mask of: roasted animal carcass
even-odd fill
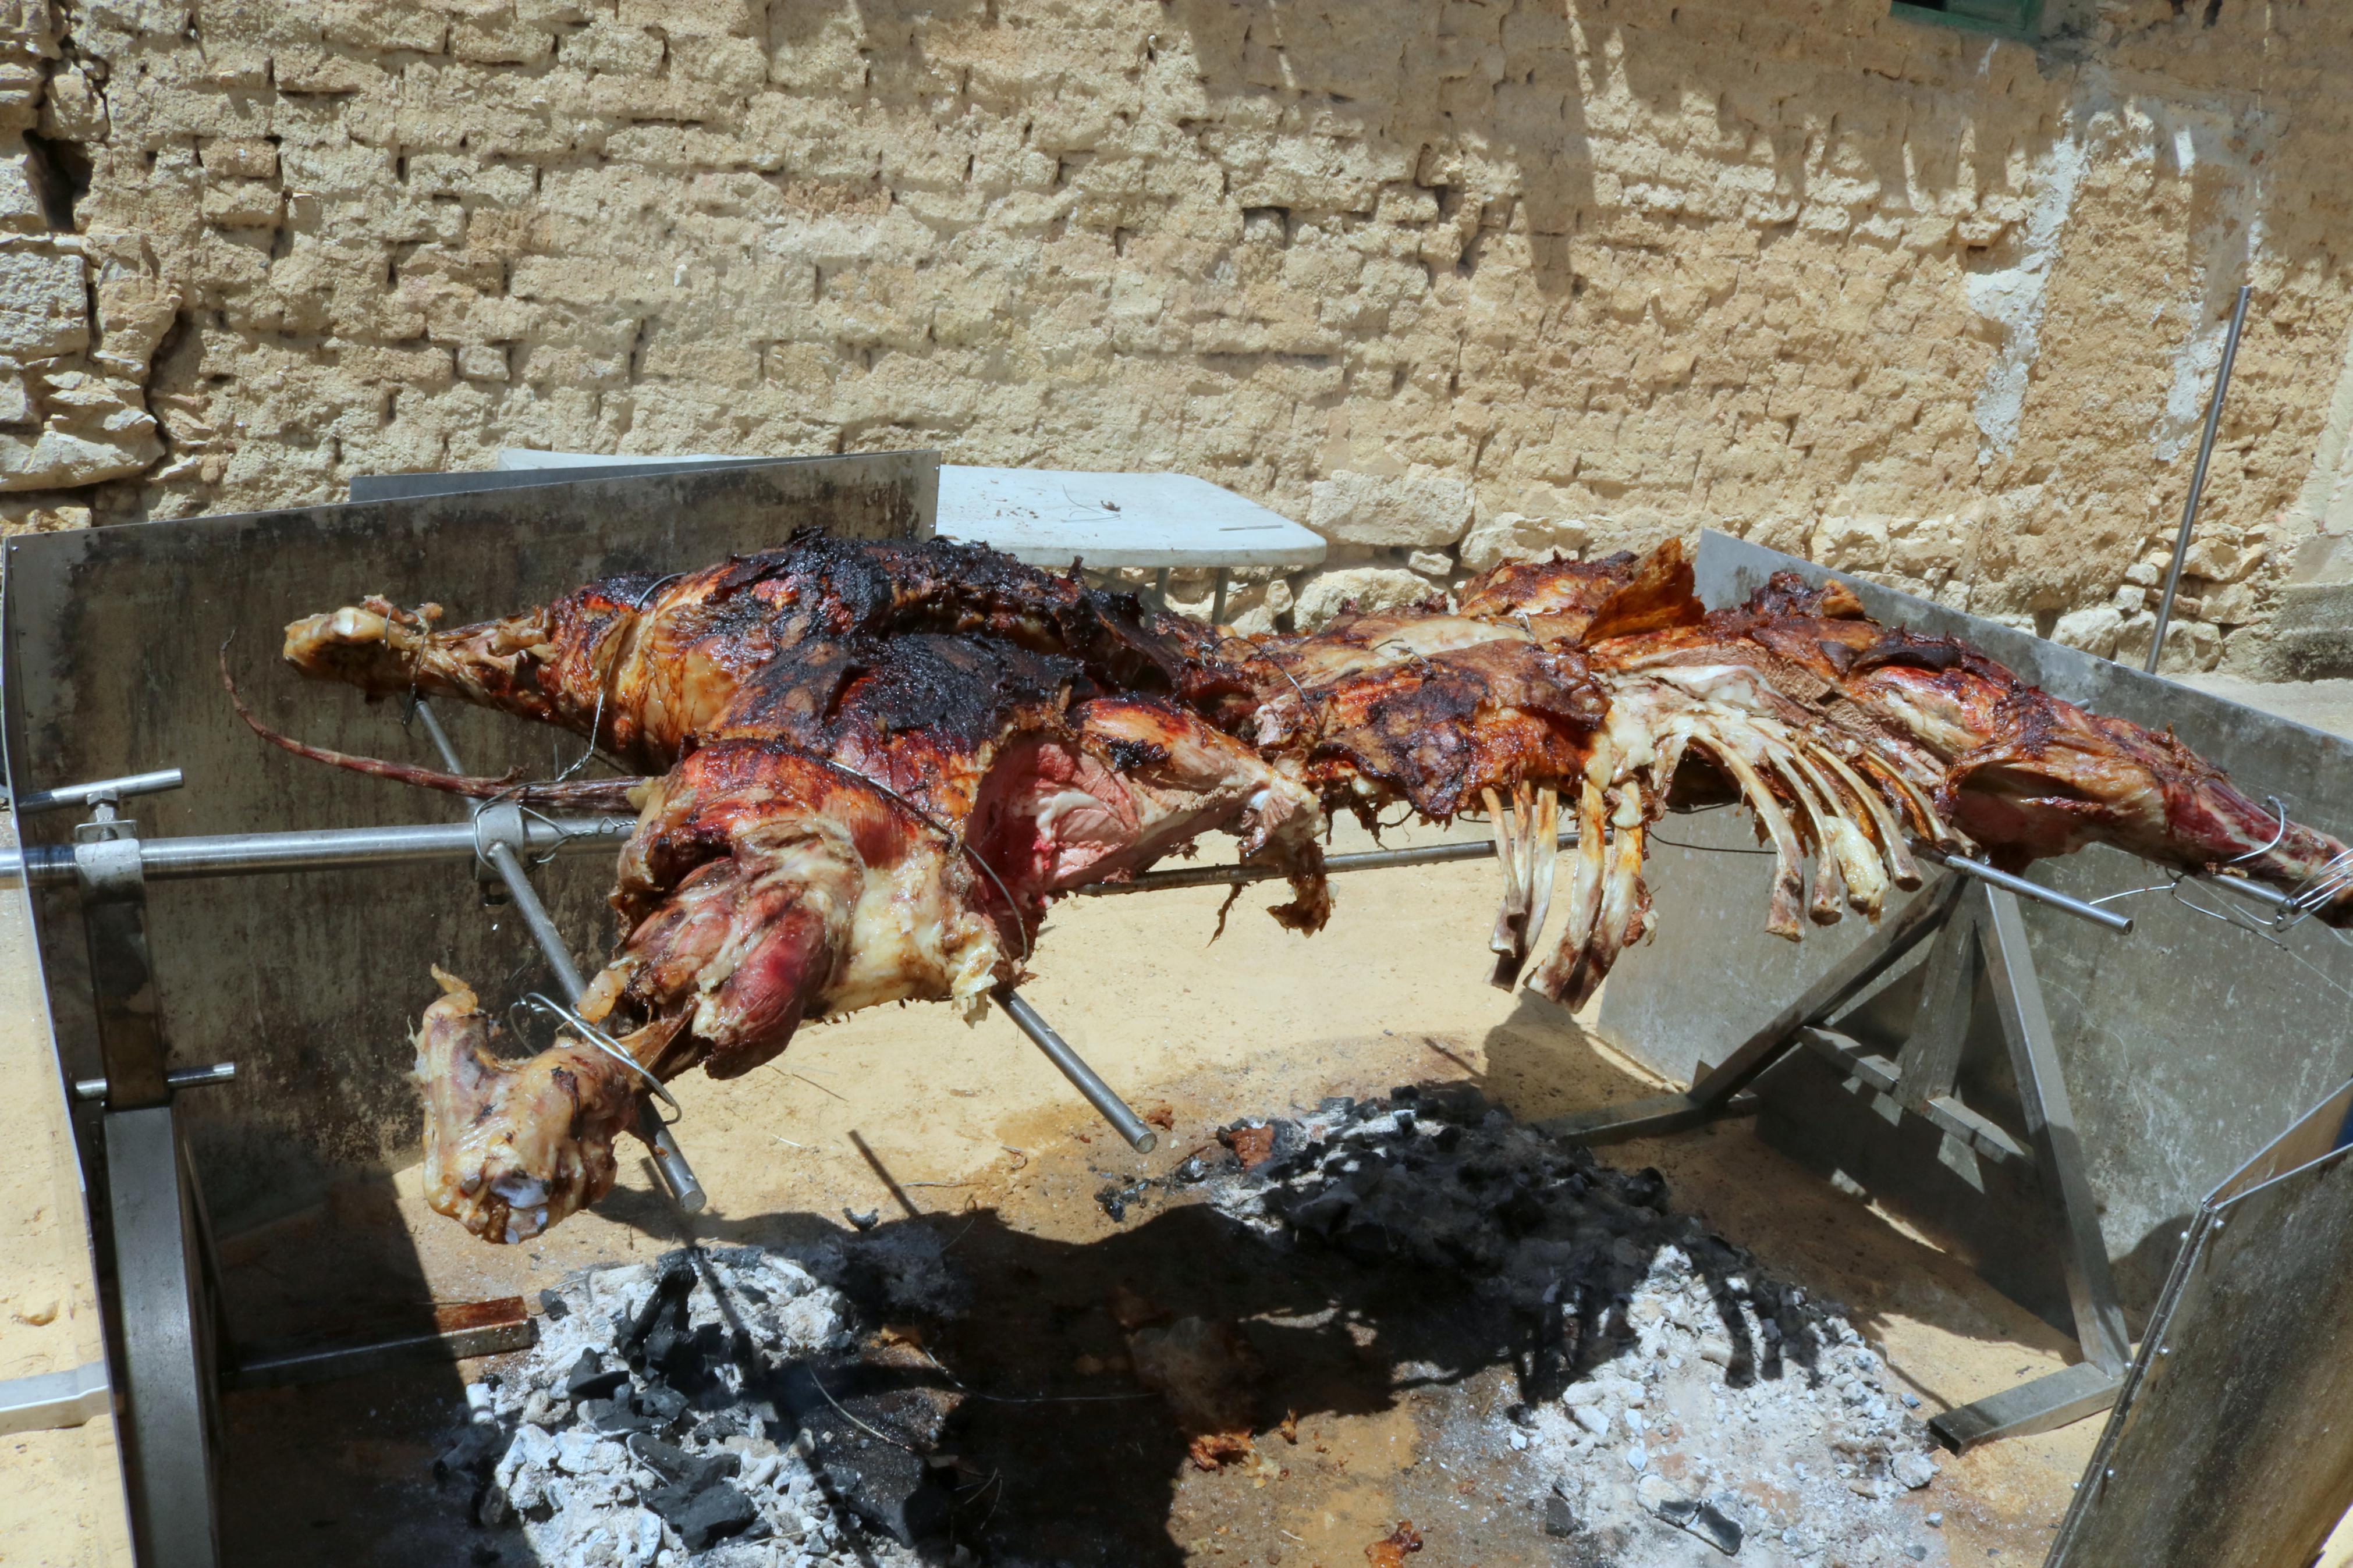
[[[371,691],[459,697],[585,733],[635,776],[534,785],[327,753],[255,726],[292,751],[441,790],[639,811],[614,895],[625,934],[580,1006],[648,1076],[739,1075],[779,1051],[803,1020],[894,1000],[981,1001],[1021,973],[1048,900],[1086,882],[1127,877],[1214,829],[1292,880],[1282,922],[1313,931],[1329,913],[1318,846],[1328,811],[1406,807],[1430,820],[1484,811],[1497,836],[1506,889],[1492,940],[1498,984],[1514,984],[1548,921],[1561,794],[1577,829],[1559,939],[1533,982],[1553,998],[1581,1005],[1651,918],[1640,875],[1647,831],[1672,805],[1742,800],[1778,857],[1767,925],[1788,937],[1848,908],[1875,916],[1889,888],[1918,884],[1913,847],[1984,852],[2009,868],[2102,840],[2181,869],[2229,868],[2286,888],[2302,887],[2345,847],[2255,805],[2173,738],[2082,713],[1959,644],[1874,625],[1847,591],[1780,577],[1740,610],[1705,612],[1679,544],[1601,561],[1506,563],[1444,599],[1381,616],[1345,616],[1315,635],[1236,637],[968,545],[854,543],[814,536],[681,576],[614,578],[510,618],[443,632],[438,609],[372,601],[294,623],[284,652],[300,669]],[[490,1054],[491,1026],[463,985],[447,979],[420,1037],[435,1205],[494,1241],[530,1237],[607,1190],[635,1074],[575,1037],[519,1065]],[[2318,910],[2331,923],[2353,922],[2353,892]]]

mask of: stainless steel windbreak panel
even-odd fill
[[[298,760],[259,742],[234,716],[216,669],[223,647],[251,704],[280,728],[333,748],[430,763],[424,735],[403,732],[398,707],[294,676],[278,658],[286,622],[371,594],[445,605],[449,625],[522,609],[605,574],[691,569],[816,526],[853,537],[928,537],[936,491],[935,454],[893,453],[100,529],[10,540],[1,616],[9,781],[16,794],[175,766],[185,786],[125,801],[142,837],[465,821],[460,803]],[[436,993],[427,967],[436,962],[477,983],[492,1006],[533,987],[534,952],[518,922],[484,914],[473,873],[462,860],[158,883],[150,889],[150,943],[170,1011],[174,1068],[235,1061],[236,1080],[179,1100],[215,1217],[225,1231],[308,1202],[333,1181],[407,1163],[419,1130],[406,1032]],[[29,891],[63,1074],[69,1081],[102,1075],[76,897],[69,888]],[[448,715],[464,753],[487,773],[515,766],[543,777],[581,752],[577,737],[452,705]],[[612,935],[609,857],[578,854],[540,873],[548,905],[580,950],[599,959]],[[64,844],[81,812],[54,811],[20,823],[28,846]],[[76,1113],[87,1160],[95,1110]]]
[[[2203,1205],[2048,1561],[2051,1568],[2146,1568],[2151,1564],[2197,1564],[2199,1568],[2273,1568],[2311,1563],[2353,1497],[2353,1293],[2343,1288],[2353,1263],[2353,1151],[2337,1150],[2295,1165],[2297,1152],[2334,1145],[2353,1095],[2351,1083],[2302,1120]]]
[[[2023,911],[2122,1301],[2136,1318],[2152,1306],[2199,1198],[2353,1071],[2353,948],[2312,921],[2270,943],[2152,891],[2109,905],[2135,917],[2135,932],[2121,936],[2037,905]],[[1767,858],[1743,853],[1758,847],[1741,814],[1728,811],[1662,823],[1646,873],[1658,910],[1656,940],[1624,955],[1604,993],[1599,1023],[1609,1038],[1681,1082],[1768,1017],[1870,933],[1857,916],[1792,943],[1763,932]],[[2176,731],[2254,799],[2275,795],[2298,820],[2353,837],[2353,743],[2190,689],[1725,536],[1707,533],[1696,556],[1699,593],[1713,608],[1741,603],[1776,570],[1848,582],[1876,619],[1967,639],[2026,679],[2093,711]],[[1925,1222],[1984,1205],[1941,1154],[1939,1135],[1915,1121],[1890,1130],[1870,1104],[1838,1092],[1835,1074],[1801,1063],[1790,1074],[1825,1115],[1817,1149],[1878,1148],[1879,1189]],[[2097,847],[2033,867],[2032,879],[2081,900],[2166,881],[2151,865]],[[2023,1264],[2019,1237],[1996,1230],[1960,1249]],[[2183,890],[2207,908],[2221,909],[2232,895],[2193,883]],[[1791,1125],[1767,1093],[1764,1121],[1770,1136]],[[2001,1085],[1978,1085],[1996,1110]]]

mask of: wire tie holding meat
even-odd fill
[[[682,1108],[659,1079],[624,1049],[607,1032],[585,1020],[576,1011],[561,1004],[541,992],[533,992],[522,999],[527,1005],[572,1026],[589,1045],[620,1063],[643,1079],[651,1093],[682,1117]]]

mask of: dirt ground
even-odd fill
[[[855,1212],[975,1232],[969,1268],[1011,1310],[977,1311],[960,1348],[1010,1380],[1079,1365],[1084,1334],[1050,1331],[1112,1278],[1156,1279],[1174,1290],[1208,1266],[1177,1212],[1111,1219],[1092,1199],[1104,1176],[1166,1170],[1227,1121],[1407,1083],[1469,1079],[1524,1119],[1651,1091],[1641,1073],[1556,1008],[1485,984],[1482,936],[1492,917],[1492,866],[1472,863],[1342,881],[1333,926],[1314,940],[1288,936],[1260,913],[1271,895],[1246,893],[1221,942],[1209,944],[1219,894],[1205,891],[1071,901],[1055,915],[1027,994],[1130,1100],[1174,1122],[1155,1156],[1132,1154],[999,1016],[967,1029],[939,1008],[887,1009],[807,1032],[778,1063],[736,1083],[683,1082],[681,1137],[712,1197],[692,1234],[717,1241],[786,1237]],[[1798,1169],[1736,1124],[1613,1151],[1611,1160],[1663,1171],[1674,1199],[1788,1277],[1841,1300],[1931,1413],[2063,1363],[2064,1341],[1940,1254]],[[1449,1543],[1444,1525],[1478,1484],[1414,1463],[1431,1435],[1409,1390],[1305,1414],[1289,1474],[1187,1471],[1171,1452],[1139,1452],[1118,1528],[1160,1543],[1135,1562],[1239,1562],[1240,1531],[1328,1564],[1349,1564],[1399,1516],[1425,1520],[1432,1564],[1477,1562],[1476,1531]],[[301,1558],[363,1559],[388,1519],[423,1500],[432,1431],[457,1395],[448,1373],[232,1395],[227,1529],[251,1552],[272,1541]],[[526,1293],[588,1262],[668,1248],[687,1233],[639,1167],[607,1203],[526,1247],[488,1248],[422,1207],[414,1169],[224,1247],[248,1291],[273,1280],[290,1301],[314,1301],[321,1279],[361,1278],[332,1259],[350,1220],[396,1214],[413,1241],[420,1289],[442,1302]],[[95,1333],[71,1172],[53,1102],[25,1095],[0,1109],[17,1147],[44,1152],[47,1181],[10,1191],[0,1368],[11,1376],[69,1366],[95,1353]],[[107,1422],[0,1441],[0,1561],[78,1566],[126,1560]],[[1933,1492],[1953,1558],[2038,1560],[2098,1428],[2087,1423],[1951,1460]],[[18,1081],[39,1082],[50,1071],[12,910],[4,1050]],[[292,1447],[317,1462],[301,1492],[309,1517],[290,1535],[284,1475],[240,1461]],[[1018,1442],[1099,1442],[1066,1422]]]

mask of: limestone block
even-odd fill
[[[37,416],[32,400],[26,373],[15,367],[0,366],[0,426],[24,426],[37,423]]]
[[[2213,668],[2220,659],[2222,637],[2217,627],[2201,621],[2186,621],[2177,618],[2168,624],[2159,673],[2203,671]],[[2149,612],[2124,621],[2112,658],[2137,668],[2145,661],[2154,631],[2155,615]]]
[[[34,397],[44,422],[38,432],[0,430],[0,491],[72,488],[137,473],[160,458],[163,450],[154,422],[142,405],[140,388],[126,382],[111,381],[79,372],[61,372],[39,376]]]
[[[305,44],[288,44],[274,52],[271,60],[276,84],[280,91],[319,95],[378,92],[390,89],[392,79],[385,70],[364,58]]]
[[[37,532],[63,531],[90,528],[92,524],[91,509],[86,506],[34,504],[24,501],[0,502],[0,534],[11,535]]]
[[[430,54],[441,52],[448,27],[448,18],[439,10],[414,5],[387,4],[381,0],[311,0],[313,23],[326,41],[375,53],[411,51]]]
[[[203,194],[201,207],[205,221],[223,228],[275,228],[282,215],[282,195],[275,185],[262,180],[223,180],[210,184]]]
[[[0,130],[24,131],[37,126],[44,86],[47,77],[46,69],[34,58],[0,57]]]
[[[671,38],[669,52],[672,68],[691,79],[729,93],[748,93],[760,88],[766,79],[766,55],[758,43],[751,37],[701,36]]]
[[[100,142],[107,138],[110,128],[107,104],[86,75],[79,69],[60,70],[50,78],[41,107],[41,132],[56,140],[84,142]]]
[[[12,132],[0,132],[0,234],[36,234],[47,229],[47,214],[37,193],[21,137]]]
[[[463,345],[458,350],[457,365],[459,374],[466,379],[501,383],[508,381],[511,374],[508,349],[504,344],[478,343]]]
[[[2264,560],[2269,547],[2264,540],[2214,533],[2194,536],[2184,563],[2184,573],[2221,582],[2235,582],[2252,572]]]
[[[2114,605],[2100,605],[2071,612],[2060,617],[2050,637],[2054,641],[2104,658],[2113,656],[2125,621],[2124,615]]]
[[[30,247],[0,251],[0,354],[19,363],[79,353],[89,344],[89,308],[83,258],[78,254]]]
[[[2258,619],[2273,602],[2273,585],[2261,577],[2250,577],[2211,588],[2203,596],[2203,619],[2222,626],[2244,625]]]
[[[1588,525],[1576,520],[1549,521],[1508,511],[1482,517],[1463,537],[1455,553],[1465,571],[1483,573],[1506,561],[1547,558],[1557,554],[1578,557],[1591,541]]]
[[[1357,613],[1371,613],[1418,603],[1439,592],[1428,579],[1411,572],[1382,567],[1343,567],[1315,574],[1296,595],[1294,622],[1301,631],[1315,631],[1352,606]]]
[[[143,379],[154,352],[176,319],[182,297],[178,285],[153,276],[129,272],[101,279],[96,290],[100,346],[91,358],[102,370],[135,380]]]
[[[499,65],[532,64],[545,59],[554,52],[554,37],[543,28],[519,24],[510,18],[459,19],[449,29],[447,48],[455,58],[470,63]]]
[[[1472,522],[1473,494],[1469,483],[1440,474],[1418,463],[1402,475],[1378,475],[1344,469],[1312,485],[1308,525],[1327,539],[1338,542],[1394,547],[1443,547],[1461,540]]]
[[[206,174],[223,179],[273,179],[280,172],[277,144],[263,139],[234,137],[208,138],[199,144],[199,157]]]
[[[759,29],[753,0],[618,0],[618,20],[625,25],[658,28],[673,39],[702,37],[751,36]]]

